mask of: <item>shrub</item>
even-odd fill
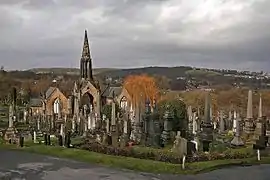
[[[157,149],[142,147],[127,147],[123,148],[108,146],[100,144],[93,142],[89,142],[87,143],[77,147],[78,148],[99,153],[117,156],[131,157],[141,159],[146,159],[164,162],[175,164],[179,164],[182,163],[182,157],[168,150]],[[229,149],[221,153],[217,152],[207,153],[200,152],[193,156],[189,156],[186,158],[186,162],[193,162],[210,161],[214,160],[237,159],[242,159],[247,158],[254,157],[254,151],[250,148],[244,148],[242,149]]]

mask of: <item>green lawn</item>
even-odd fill
[[[125,169],[130,169],[136,171],[155,173],[183,174],[194,174],[211,171],[217,169],[230,166],[235,166],[251,164],[270,164],[270,157],[263,157],[262,161],[258,162],[255,158],[244,159],[224,160],[213,161],[190,163],[186,163],[186,170],[182,170],[181,165],[179,164],[173,164],[155,161],[149,160],[138,159],[134,158],[117,156],[106,155],[88,151],[76,149],[69,149],[61,147],[53,146],[35,145],[27,143],[25,148],[19,148],[13,145],[1,145],[0,148],[3,149],[7,149],[23,151],[53,156],[58,157],[71,159],[89,163],[92,163],[104,165],[110,167]]]

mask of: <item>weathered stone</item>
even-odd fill
[[[178,130],[177,135],[175,138],[174,145],[172,151],[178,154],[180,157],[188,155],[187,154],[187,141],[186,139],[181,137],[181,132],[179,131]]]
[[[202,132],[200,134],[200,139],[202,143],[203,152],[204,151],[209,151],[209,145],[213,140],[213,125],[211,124],[210,109],[210,97],[209,92],[206,97],[205,103],[205,107],[204,120],[201,127],[202,127]]]
[[[235,124],[236,122],[236,132],[235,132],[233,140],[231,141],[231,145],[235,147],[245,146],[244,145],[244,143],[242,139],[241,140],[240,131],[240,123],[239,121],[240,117],[238,117],[240,116],[236,117]]]

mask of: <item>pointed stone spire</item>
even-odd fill
[[[263,114],[262,116],[262,98],[260,93],[259,105],[258,112],[258,118],[262,118]]]
[[[85,30],[84,42],[83,47],[81,61],[81,77],[86,79],[93,80],[92,67],[92,62],[90,52],[89,44],[88,39],[87,30]]]
[[[253,113],[252,98],[252,90],[249,90],[248,95],[247,111],[247,115],[246,118],[248,119],[252,119],[253,117]]]

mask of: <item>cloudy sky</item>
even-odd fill
[[[85,28],[88,32],[94,67],[118,67],[122,68],[148,66],[175,66],[188,65],[202,67],[228,68],[256,70],[270,70],[270,0],[0,0],[0,64],[7,69],[26,69],[36,67],[79,67],[79,63]]]

